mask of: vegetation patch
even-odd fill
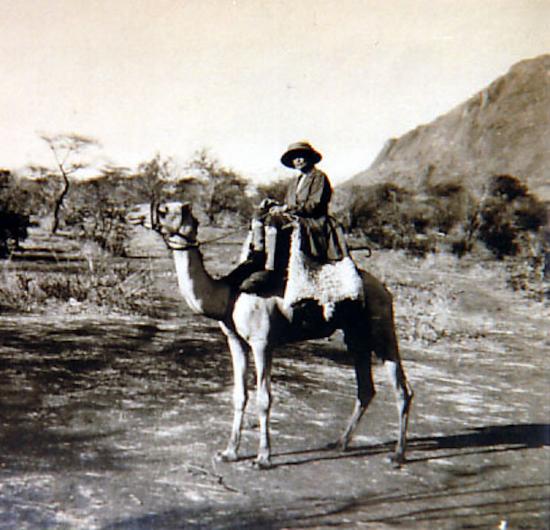
[[[143,267],[137,269],[125,263],[113,264],[106,260],[97,264],[93,270],[84,268],[77,273],[57,272],[46,272],[4,271],[0,288],[0,312],[46,312],[63,309],[73,312],[93,311],[98,312],[120,312],[155,316],[159,315],[159,307],[151,287],[153,283],[150,270]]]
[[[13,273],[1,286],[2,307],[11,307],[19,310],[39,305],[45,300],[73,301],[132,310],[139,305],[140,293],[148,288],[148,279],[138,288],[142,274],[118,262],[117,258],[127,258],[131,252],[132,231],[126,219],[127,212],[135,205],[157,203],[163,200],[176,200],[192,203],[194,212],[204,227],[246,227],[256,204],[267,197],[282,203],[290,180],[282,179],[255,187],[245,178],[222,164],[205,150],[198,151],[185,166],[157,155],[134,169],[107,166],[94,178],[78,179],[78,172],[86,167],[82,151],[96,145],[96,141],[76,135],[43,137],[57,161],[51,168],[28,168],[27,175],[16,175],[6,170],[0,172],[0,257],[8,258],[22,247],[32,226],[39,223],[54,236],[61,235],[72,242],[84,263],[83,274],[76,276],[27,276],[24,270]],[[485,191],[481,196],[465,186],[466,179],[453,179],[436,183],[425,177],[419,188],[411,189],[389,182],[336,191],[332,211],[351,239],[363,241],[374,250],[404,251],[408,257],[425,257],[440,253],[447,253],[465,259],[469,256],[478,261],[493,260],[506,262],[509,286],[540,300],[547,296],[544,277],[548,277],[547,206],[529,191],[525,183],[513,176],[500,174],[488,179]],[[104,255],[105,264],[99,263],[95,254]],[[40,243],[51,245],[45,233]]]

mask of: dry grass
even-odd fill
[[[376,251],[370,259],[360,252],[354,254],[354,258],[360,266],[385,282],[394,296],[396,320],[401,341],[407,343],[433,343],[443,340],[482,337],[495,327],[495,290],[505,297],[532,296],[540,302],[544,297],[544,283],[540,274],[534,281],[525,264],[518,264],[512,260],[499,262],[483,256],[459,258],[449,253],[428,254],[425,258],[412,257],[403,251]],[[0,311],[39,312],[53,307],[74,312],[113,311],[158,316],[160,304],[178,304],[172,260],[159,237],[141,228],[134,235],[131,248],[134,255],[141,255],[144,259],[116,260],[97,245],[90,243],[78,245],[72,240],[41,241],[47,237],[43,232],[34,236],[44,246],[59,245],[59,259],[54,268],[37,264],[30,268],[25,261],[4,262],[0,287]],[[240,248],[237,240],[244,236],[244,232],[224,241],[203,247],[207,269],[214,275],[228,273],[236,264]],[[213,239],[213,233],[200,233],[202,240]],[[511,280],[522,293],[514,294],[510,286]]]
[[[498,315],[508,299],[511,304],[524,298],[526,304],[531,291],[515,292],[510,288],[510,262],[464,260],[445,253],[428,255],[424,258],[412,258],[401,251],[375,252],[371,259],[357,259],[361,266],[384,281],[394,296],[395,315],[401,342],[422,345],[431,344],[444,340],[457,341],[484,337],[499,327]],[[540,296],[534,304],[542,311],[544,304]],[[543,281],[539,280],[539,292],[543,292]]]
[[[156,310],[151,290],[151,269],[141,266],[136,266],[126,262],[115,262],[107,255],[102,253],[91,256],[90,247],[84,247],[83,265],[76,271],[57,272],[47,271],[27,271],[8,262],[3,267],[0,289],[0,311],[24,312],[22,313],[49,311],[53,309],[75,313],[82,312],[98,312],[102,313],[111,311],[142,314],[156,316]]]

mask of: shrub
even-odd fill
[[[410,254],[422,256],[437,249],[437,238],[433,228],[434,207],[427,199],[419,199],[410,191],[391,183],[384,183],[362,188],[355,188],[352,194],[353,198],[349,208],[350,213],[348,217],[350,230],[358,229],[376,246],[380,248],[397,249],[406,249]]]
[[[19,243],[27,238],[28,234],[27,230],[30,224],[30,217],[24,207],[25,194],[21,192],[17,180],[10,171],[4,170],[0,170],[0,258],[8,257],[13,249],[19,248]]]
[[[472,209],[475,209],[475,200],[462,184],[450,181],[430,187],[427,191],[427,201],[433,206],[433,212],[430,222],[430,226],[435,230],[447,234],[457,227],[465,224],[471,216]]]
[[[64,219],[65,225],[68,229],[75,230],[80,239],[96,243],[103,249],[116,256],[125,256],[127,243],[129,235],[129,226],[126,221],[127,203],[128,199],[125,195],[124,181],[110,177],[105,177],[74,184],[67,201]]]
[[[253,210],[252,202],[246,194],[247,181],[230,170],[218,174],[218,178],[213,187],[213,191],[207,211],[210,217],[215,220],[228,214],[233,216],[233,221],[237,220],[242,223],[247,222],[251,217]]]
[[[527,188],[517,178],[506,175],[494,176],[490,183],[490,195],[481,206],[480,215],[479,237],[497,258],[501,259],[505,256],[515,256],[521,254],[525,249],[523,233],[528,232],[536,233],[546,222],[546,208],[544,204],[528,192]]]
[[[12,311],[23,312],[30,311],[34,305],[42,303],[44,299],[43,293],[40,291],[37,292],[34,285],[32,276],[24,273],[8,273],[4,272],[2,280],[0,284],[0,312]]]
[[[527,194],[519,200],[515,200],[515,219],[518,229],[524,231],[536,232],[546,224],[547,214],[547,208],[545,204],[540,201],[534,196]]]
[[[82,311],[90,308],[96,311],[100,308],[107,311],[115,310],[152,316],[160,315],[160,306],[152,301],[158,298],[153,291],[154,280],[150,269],[144,267],[135,269],[129,262],[115,263],[106,255],[96,254],[93,258],[93,265],[74,273],[64,272],[46,273],[8,272],[4,271],[3,278],[0,284],[0,311],[32,312],[56,305],[71,307],[73,311]]]
[[[515,225],[514,215],[510,204],[505,200],[500,197],[490,197],[484,204],[482,208],[481,215],[480,238],[493,253],[500,259],[506,255],[516,255],[519,249],[516,241],[517,231]]]
[[[67,215],[65,220],[67,227],[75,227],[78,231],[78,235],[81,239],[95,242],[103,249],[116,256],[126,256],[126,245],[128,240],[129,226],[126,221],[126,215],[127,209],[123,206],[113,204],[109,201],[103,201],[93,209],[88,206],[84,206],[76,207]]]
[[[12,250],[19,248],[19,243],[27,238],[28,234],[27,228],[30,224],[30,220],[29,216],[14,212],[6,211],[2,211],[0,208],[0,258],[8,257]]]
[[[527,254],[525,233],[538,234],[541,238],[540,229],[545,225],[547,216],[546,206],[528,191],[527,187],[517,179],[509,175],[497,175],[490,180],[488,197],[481,202],[463,186],[462,182],[452,181],[435,185],[428,185],[420,192],[414,192],[389,183],[353,188],[348,196],[348,204],[339,208],[346,214],[347,227],[350,231],[359,230],[378,248],[403,249],[412,254],[421,256],[440,249],[442,243],[453,253],[460,256],[472,251],[479,240],[498,258]]]
[[[508,201],[511,201],[518,197],[522,197],[528,194],[527,187],[516,177],[509,175],[496,175],[490,179],[489,190],[490,195],[494,197],[501,197]]]
[[[258,196],[256,202],[259,204],[263,199],[270,198],[280,203],[284,203],[289,186],[292,182],[292,178],[281,178],[266,184],[257,185],[257,194]]]

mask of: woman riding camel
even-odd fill
[[[308,256],[321,263],[341,260],[347,253],[340,234],[337,221],[328,215],[328,208],[332,193],[332,188],[327,175],[315,166],[323,157],[308,142],[298,142],[290,145],[281,158],[283,165],[300,171],[299,175],[288,187],[284,205],[271,206],[266,214],[265,207],[253,221],[253,244],[258,250],[264,246],[266,256],[264,270],[255,273],[241,285],[241,290],[253,292],[272,286],[279,275],[275,274],[277,267],[276,242],[277,228],[281,226],[281,219],[292,217],[297,221],[301,231],[301,250]],[[262,238],[265,225],[265,244]]]

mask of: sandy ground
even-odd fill
[[[218,464],[211,457],[226,444],[231,418],[231,369],[226,345],[214,321],[190,315],[169,288],[164,294],[173,311],[161,319],[79,313],[77,308],[54,314],[0,316],[0,527],[8,529],[43,528],[91,529],[370,528],[442,529],[469,528],[550,529],[550,437],[548,396],[548,309],[510,293],[482,267],[477,274],[451,276],[438,274],[440,267],[429,263],[413,263],[395,279],[388,256],[371,261],[370,269],[387,280],[396,296],[396,313],[404,363],[415,392],[409,432],[409,463],[397,470],[386,461],[396,439],[397,414],[383,366],[374,367],[378,393],[358,431],[351,450],[342,453],[324,448],[339,435],[354,402],[354,374],[339,337],[280,348],[274,362],[272,433],[274,469],[260,472],[251,466],[258,436],[252,399],[243,440],[243,458],[235,464]],[[161,282],[176,282],[167,259]],[[432,284],[433,290],[418,290]]]

